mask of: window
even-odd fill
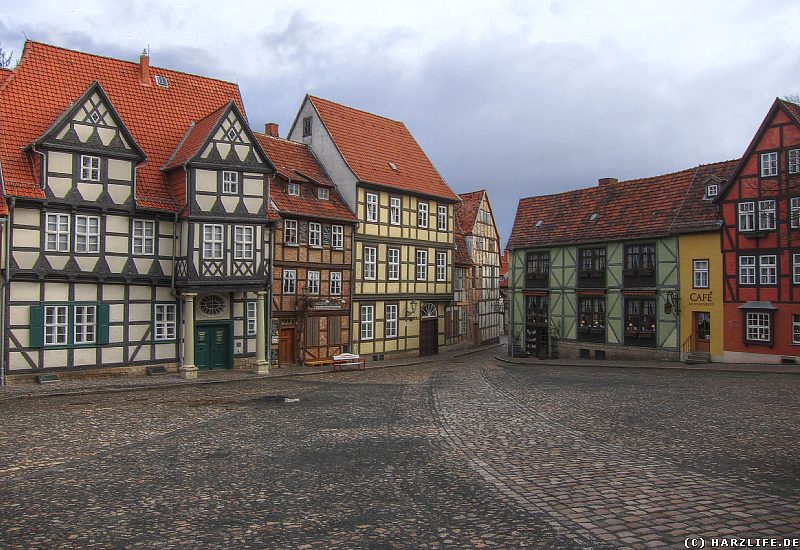
[[[717,196],[719,189],[719,185],[715,183],[711,184],[706,185],[706,192],[705,194],[706,198],[711,198]]]
[[[424,249],[416,249],[416,280],[427,280],[427,275],[428,267],[427,263],[428,259],[428,251]]]
[[[385,307],[385,338],[396,338],[398,334],[398,304],[387,304]]]
[[[625,321],[626,333],[626,337],[651,337],[655,331],[656,327],[656,301],[653,299],[626,299],[626,317]]]
[[[360,340],[372,340],[374,336],[374,306],[370,305],[362,305],[360,309]]]
[[[693,260],[693,288],[709,288],[709,260]]]
[[[792,314],[792,344],[800,344],[800,315],[796,314]]]
[[[744,202],[738,204],[738,231],[751,231],[755,230],[755,202]]]
[[[756,260],[755,256],[739,256],[739,284],[746,285],[752,285],[756,284]]]
[[[788,174],[795,174],[800,173],[800,149],[793,149],[788,151],[787,160]]]
[[[754,342],[762,342],[771,343],[771,317],[769,313],[755,312],[746,312],[746,340]]]
[[[222,171],[222,194],[238,194],[239,173],[232,171]]]
[[[45,250],[56,252],[69,252],[69,247],[70,216],[68,214],[52,213],[47,213],[46,218],[46,237]]]
[[[206,259],[219,260],[223,258],[223,226],[218,224],[203,224],[203,258]]]
[[[96,337],[96,306],[92,305],[74,305],[73,343],[76,345],[91,344],[95,343]]]
[[[156,75],[155,74],[154,79],[157,85],[161,87],[169,87],[169,85],[167,77],[162,75]]]
[[[100,158],[98,157],[86,155],[81,155],[81,181],[100,181]]]
[[[283,269],[282,288],[282,294],[296,294],[296,270],[290,269]]]
[[[291,196],[300,196],[300,185],[297,183],[291,183],[291,182],[287,184],[287,194]]]
[[[302,137],[312,136],[312,121],[311,117],[304,117],[302,121]]]
[[[378,222],[378,195],[373,193],[366,193],[366,222]]]
[[[800,254],[793,254],[793,283],[800,286]]]
[[[446,281],[446,275],[447,253],[440,251],[436,251],[436,281]]]
[[[331,295],[341,295],[342,291],[342,272],[330,272],[330,286],[329,290]]]
[[[596,248],[592,249],[580,249],[580,271],[584,272],[583,275],[590,275],[592,272],[599,273],[605,272],[606,266],[606,252],[605,248]]]
[[[545,278],[549,272],[549,252],[536,252],[532,253],[528,253],[526,257],[526,277],[541,278]]]
[[[578,308],[579,310],[579,333],[591,333],[591,329],[595,329],[598,333],[601,329],[604,334],[605,324],[605,298],[579,298]]]
[[[308,244],[312,247],[321,247],[322,241],[322,228],[320,223],[316,222],[310,222],[309,225]]]
[[[254,228],[251,226],[235,226],[234,233],[234,258],[248,260],[253,259],[254,245]]]
[[[364,279],[370,280],[374,280],[376,277],[376,247],[364,247],[364,263],[363,267]]]
[[[335,346],[341,344],[341,326],[339,317],[334,317],[332,316],[327,318],[327,340],[329,345]]]
[[[463,291],[465,284],[466,270],[463,268],[454,268],[454,282],[453,280],[454,287],[454,291]]]
[[[320,291],[320,271],[308,271],[307,276],[307,290],[308,294],[318,295]]]
[[[790,214],[791,218],[790,222],[792,228],[800,228],[800,197],[792,197],[790,201]]]
[[[306,321],[306,346],[314,347],[319,346],[319,317],[309,317]]]
[[[448,227],[448,211],[447,206],[443,205],[439,205],[437,209],[437,229],[440,231],[447,231]]]
[[[761,285],[773,285],[777,284],[777,257],[774,255],[762,255],[759,259],[759,271],[760,275],[759,279]]]
[[[631,271],[637,271],[637,275],[646,275],[655,268],[655,244],[644,244],[642,245],[629,245],[625,247],[625,269]]]
[[[321,187],[319,188],[318,189],[318,198],[321,200],[329,200],[329,189],[327,188]]]
[[[388,280],[399,280],[400,251],[398,248],[389,248],[387,251],[387,276]]]
[[[100,249],[99,244],[100,222],[99,217],[95,216],[75,215],[75,253],[99,253]]]
[[[759,230],[773,230],[776,226],[776,200],[763,200],[759,202]]]
[[[151,220],[133,220],[132,227],[132,254],[137,255],[153,255],[155,246],[155,222]]]
[[[337,249],[343,249],[343,226],[339,225],[332,225],[332,235],[331,244],[332,248]]]
[[[298,244],[298,224],[297,220],[287,220],[289,219],[283,221],[284,229],[284,244],[294,245]]]
[[[424,202],[419,202],[418,204],[417,223],[418,227],[423,228],[428,228],[428,204]]]
[[[390,225],[401,225],[401,199],[398,197],[390,197]]]
[[[763,177],[776,176],[778,171],[777,161],[778,153],[776,152],[770,152],[760,154],[761,176]]]
[[[225,313],[227,305],[226,300],[222,295],[213,293],[203,295],[199,300],[198,307],[200,312],[209,317],[218,317]]]
[[[64,305],[56,306],[44,306],[44,342],[45,346],[62,345],[67,345],[68,317],[68,306]]]
[[[154,309],[154,340],[159,341],[174,340],[176,337],[176,304],[155,304]]]

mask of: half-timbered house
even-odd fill
[[[6,305],[4,363],[9,374],[37,373],[44,369],[135,369],[150,365],[180,366],[183,376],[195,377],[197,369],[232,367],[234,363],[255,363],[264,371],[267,276],[270,247],[268,176],[274,169],[247,126],[239,90],[235,84],[151,66],[146,53],[135,63],[91,55],[28,41],[18,65],[0,87],[0,161],[3,191],[9,202],[9,234],[4,253]]]
[[[343,200],[327,174],[307,145],[279,138],[277,124],[268,124],[265,133],[255,135],[278,170],[270,188],[272,205],[281,218],[275,233],[273,261],[273,314],[279,325],[279,359],[281,364],[302,363],[328,358],[350,349],[350,323],[352,247],[356,219]]]
[[[480,298],[480,289],[476,288],[474,275],[476,271],[468,250],[465,235],[458,222],[457,216],[454,238],[455,244],[453,270],[453,280],[454,298],[452,303],[446,307],[445,344],[449,350],[469,347],[474,342],[477,324],[472,314]]]
[[[289,132],[289,139],[307,144],[319,160],[358,220],[354,246],[354,280],[352,314],[353,351],[374,359],[435,354],[445,343],[445,309],[453,297],[452,279],[454,208],[460,199],[447,185],[403,123],[307,95]]]

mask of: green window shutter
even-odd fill
[[[97,344],[107,344],[109,339],[109,304],[98,303],[97,308]]]
[[[44,321],[43,314],[44,306],[39,305],[30,306],[29,331],[29,346],[35,348],[41,348],[44,344],[44,325],[43,327]]]

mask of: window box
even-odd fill
[[[639,338],[646,339],[653,339],[655,335],[655,332],[651,330],[642,330],[644,331],[639,331],[638,336]]]
[[[629,328],[625,330],[625,336],[628,337],[638,337],[639,333],[638,330]]]
[[[646,269],[639,269],[638,271],[638,275],[643,276],[651,276],[654,274],[654,270],[652,268],[648,268]]]
[[[634,276],[637,274],[637,270],[633,269],[624,269],[622,270],[623,276]]]
[[[534,279],[539,280],[543,280],[547,278],[549,274],[545,273],[535,273],[534,275]]]
[[[591,330],[591,328],[587,326],[579,326],[577,329],[578,333],[581,334],[590,334]]]
[[[741,231],[740,234],[748,238],[760,238],[764,237],[769,233],[765,230],[760,230],[756,231]]]
[[[591,270],[590,275],[592,278],[601,278],[604,276],[604,272],[602,271],[592,271]]]
[[[582,278],[587,278],[591,277],[593,272],[586,270],[580,270],[578,274],[579,277]]]
[[[590,329],[590,333],[596,335],[600,335],[605,333],[605,327],[591,327]]]

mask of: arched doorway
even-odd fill
[[[436,355],[438,352],[438,311],[435,303],[422,303],[420,310],[420,356]]]

